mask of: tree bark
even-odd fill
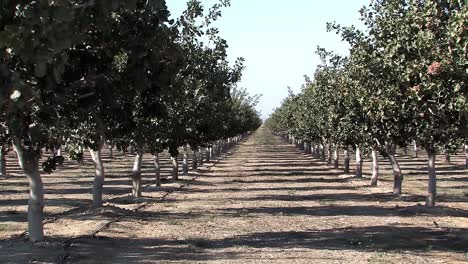
[[[103,187],[105,179],[104,165],[103,164],[101,156],[101,152],[102,146],[98,146],[98,150],[95,151],[91,149],[89,149],[94,166],[95,170],[95,176],[93,182],[93,187],[92,191],[93,195],[93,206],[96,207],[102,207],[103,203]]]
[[[465,157],[465,169],[468,169],[468,144],[466,144],[464,145],[465,151],[464,149]]]
[[[214,159],[214,155],[213,146],[210,146],[209,151],[209,156],[208,161],[213,160]]]
[[[43,228],[44,191],[43,184],[39,170],[39,153],[34,150],[24,150],[20,139],[13,139],[14,143],[14,147],[17,154],[19,164],[28,179],[29,185],[28,215],[28,227],[29,239],[34,242],[43,240],[44,235]]]
[[[377,186],[379,173],[379,172],[378,153],[376,149],[372,149],[372,174],[370,186]]]
[[[304,150],[304,146],[305,148],[304,143],[304,142],[305,141],[301,140],[299,142],[299,148],[300,150]]]
[[[444,161],[447,165],[448,164],[451,162],[451,158],[450,154],[446,152],[444,156]]]
[[[361,152],[359,147],[356,147],[356,178],[362,178],[362,171],[363,161]]]
[[[312,143],[308,142],[303,143],[305,144],[305,154],[311,154],[311,144]]]
[[[7,176],[6,163],[6,153],[5,148],[4,146],[0,146],[0,177],[2,177],[2,178]]]
[[[206,162],[210,162],[210,156],[211,154],[210,147],[206,147],[205,151],[206,149]]]
[[[132,179],[133,183],[132,194],[133,197],[138,198],[142,196],[142,184],[141,169],[143,156],[144,154],[143,152],[139,147],[137,151],[136,149],[136,154],[132,171]]]
[[[183,154],[183,158],[182,171],[183,175],[187,175],[189,170],[188,157],[188,155],[187,144],[184,144],[183,149],[184,149]]]
[[[159,154],[158,152],[155,152],[153,156],[154,164],[155,173],[156,185],[158,187],[162,186],[161,185],[160,169]]]
[[[204,159],[203,154],[203,150],[204,149],[200,148],[199,155],[199,165],[202,166],[204,162],[203,159]]]
[[[325,151],[325,145],[323,144],[320,145],[321,151],[321,160],[324,161],[326,160]]]
[[[178,179],[178,161],[177,156],[173,157],[172,155],[171,157],[173,169],[172,170],[172,174],[173,180],[177,181]]]
[[[112,159],[113,157],[113,146],[111,145],[109,145],[109,158]]]
[[[428,175],[429,173],[428,191],[426,201],[426,206],[435,206],[437,193],[436,190],[436,172],[435,168],[436,158],[436,154],[434,150],[428,150]]]
[[[339,146],[337,145],[335,145],[334,154],[334,168],[337,169],[339,168]]]
[[[348,147],[346,147],[344,151],[344,173],[349,173],[350,171],[350,159]]]
[[[413,140],[413,144],[414,158],[418,158],[419,156],[419,152],[416,140]]]
[[[57,156],[59,157],[63,157],[62,154],[62,148],[63,147],[59,146],[57,152]],[[59,159],[58,160],[58,165],[61,166],[63,165],[64,160],[65,159],[61,158]]]
[[[331,165],[332,159],[332,147],[330,143],[328,144],[327,145],[327,165]]]
[[[193,150],[193,154],[192,167],[193,170],[197,170],[198,166],[198,159],[197,154],[198,150]]]
[[[396,197],[400,197],[402,194],[402,186],[403,180],[404,178],[399,165],[398,161],[396,160],[395,153],[395,146],[388,146],[387,148],[387,152],[394,174],[394,188],[393,192]]]

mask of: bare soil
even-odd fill
[[[400,199],[393,199],[391,170],[387,160],[381,159],[382,180],[376,188],[369,187],[371,161],[365,160],[364,179],[353,178],[353,174],[344,174],[310,155],[305,155],[273,135],[263,127],[214,163],[210,163],[177,182],[166,181],[162,188],[154,188],[152,162],[149,155],[145,158],[143,174],[145,179],[144,197],[136,200],[128,196],[131,186],[130,177],[133,157],[120,153],[106,159],[107,178],[105,188],[106,206],[100,209],[91,209],[91,186],[93,170],[88,156],[83,166],[69,161],[58,171],[44,177],[46,192],[46,241],[38,243],[28,242],[24,232],[26,228],[27,182],[10,153],[8,165],[10,178],[0,180],[0,262],[5,263],[468,263],[468,171],[463,169],[462,155],[452,157],[451,165],[438,160],[439,205],[434,208],[423,207],[427,180],[425,156],[416,159],[399,154],[405,179],[403,187],[405,195]],[[163,161],[163,174],[168,177],[170,169],[167,157]]]

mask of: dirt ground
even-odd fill
[[[266,128],[262,128],[215,163],[210,163],[177,182],[166,181],[161,189],[152,186],[153,171],[150,156],[146,157],[144,163],[145,186],[143,199],[135,200],[128,197],[131,186],[130,179],[132,156],[116,153],[112,159],[106,158],[107,172],[105,196],[108,202],[103,209],[90,208],[91,198],[90,190],[93,172],[88,156],[84,166],[69,161],[62,169],[44,177],[46,192],[46,241],[35,244],[28,242],[24,234],[26,227],[27,182],[9,155],[9,170],[11,174],[8,179],[0,179],[0,263],[468,263],[468,171],[463,169],[462,155],[453,157],[451,164],[443,164],[442,159],[438,160],[439,207],[427,209],[423,206],[426,183],[426,162],[423,155],[418,159],[399,155],[405,179],[403,187],[405,195],[396,201],[391,194],[392,186],[391,170],[388,161],[382,159],[381,166],[382,180],[376,188],[369,187],[370,161],[365,160],[365,179],[353,179],[351,174],[345,174],[308,155],[302,153],[273,135]],[[164,176],[170,173],[168,157],[163,160]]]

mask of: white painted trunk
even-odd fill
[[[93,196],[93,206],[96,207],[102,207],[103,203],[103,187],[105,179],[104,165],[103,164],[101,156],[101,149],[99,149],[95,151],[91,149],[89,149],[89,151],[91,155],[95,170],[95,176],[93,182],[93,186],[92,190]]]
[[[28,229],[29,239],[34,242],[43,240],[44,235],[43,228],[43,219],[44,197],[44,191],[43,184],[39,170],[39,154],[34,151],[28,151],[23,149],[20,140],[14,139],[14,147],[17,154],[18,161],[28,180],[29,184],[28,216]]]
[[[187,175],[189,170],[188,157],[188,151],[187,144],[184,144],[183,149],[184,149],[183,153],[182,170],[183,175]]]
[[[419,157],[419,153],[418,146],[416,140],[413,140],[413,145],[414,157],[417,158]]]
[[[363,161],[361,152],[359,147],[356,147],[356,177],[358,178],[362,178],[362,171]]]
[[[57,156],[62,157],[62,149],[60,145],[57,151]],[[63,164],[63,159],[59,159],[58,161],[58,165],[62,166]]]
[[[211,145],[209,148],[209,156],[207,160],[209,161],[213,159],[214,157],[214,153],[213,148]]]
[[[374,148],[372,151],[372,174],[370,186],[377,186],[379,173],[378,153]]]
[[[436,162],[436,155],[435,151],[428,151],[428,177],[429,175],[428,188],[426,202],[426,206],[435,206],[437,194],[436,181],[436,168],[435,170]]]
[[[178,180],[178,160],[176,155],[175,157],[171,157],[172,163],[172,168],[173,166],[172,173],[173,180]]]
[[[337,169],[339,168],[339,149],[338,145],[336,145],[334,151],[334,168]]]
[[[155,172],[156,186],[158,187],[162,186],[161,185],[160,168],[159,155],[158,151],[157,153],[156,151],[153,156],[154,166]]]
[[[465,144],[464,147],[465,151],[464,149],[465,157],[465,169],[468,169],[468,144]]]
[[[138,198],[142,196],[142,184],[141,169],[144,152],[140,150],[137,150],[132,171],[132,183],[133,181],[132,195],[133,197]]]

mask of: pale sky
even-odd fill
[[[320,58],[315,53],[317,45],[344,55],[348,54],[348,45],[342,42],[340,37],[332,32],[326,33],[326,23],[335,21],[343,25],[354,25],[362,28],[359,12],[360,7],[368,4],[370,0],[291,0],[287,1],[273,0],[231,0],[231,6],[222,10],[222,16],[216,24],[220,31],[220,35],[226,40],[229,46],[228,52],[230,61],[234,61],[238,57],[244,57],[246,68],[239,86],[247,89],[250,94],[263,94],[257,108],[265,119],[276,108],[287,95],[287,87],[289,86],[296,92],[300,91],[300,87],[304,82],[304,74],[312,77]],[[186,7],[186,0],[166,0],[173,19],[177,18]],[[202,0],[205,10],[212,6],[217,0]]]

